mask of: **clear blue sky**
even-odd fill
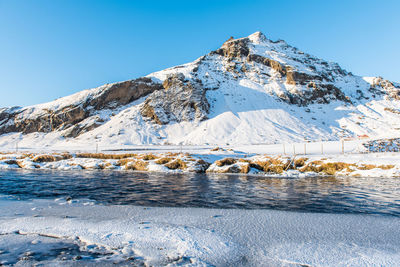
[[[400,1],[356,0],[334,0],[238,1],[232,0],[170,1],[98,0],[0,0],[0,96],[0,107],[16,105],[22,106],[49,101],[85,89],[96,87],[105,83],[125,80],[142,76],[161,69],[191,61],[217,48],[230,36],[243,37],[260,30],[271,40],[282,39],[304,51],[327,60],[334,61],[353,73],[365,76],[382,76],[393,81],[400,81],[400,14]]]

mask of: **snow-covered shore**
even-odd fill
[[[150,153],[144,151],[133,153],[96,153],[54,152],[46,153],[34,152],[4,153],[0,154],[0,169],[41,169],[64,170],[80,170],[84,169],[91,170],[102,169],[128,171],[140,171],[174,173],[180,172],[215,173],[238,173],[252,175],[260,175],[290,177],[301,177],[322,175],[380,177],[400,177],[400,164],[398,152],[378,153],[329,154],[325,155],[318,154],[306,155],[280,155],[251,153],[230,149],[217,148],[211,149],[202,148],[197,150],[193,149],[190,153],[167,152],[157,151]]]
[[[230,210],[191,208],[150,208],[134,206],[104,206],[81,200],[66,201],[62,199],[50,200],[17,201],[3,198],[0,202],[1,213],[0,218],[0,263],[25,265],[35,263],[35,259],[41,258],[41,263],[74,266],[118,263],[123,264],[132,263],[158,266],[162,265],[177,266],[367,266],[396,266],[400,260],[400,218],[385,216],[348,215],[287,212],[268,210]],[[60,244],[75,246],[81,257],[71,257],[72,250],[62,252]]]

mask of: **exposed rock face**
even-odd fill
[[[159,90],[152,93],[146,100],[141,110],[142,116],[149,118],[158,124],[167,124],[170,122],[176,122],[197,120],[201,121],[207,119],[209,104],[205,95],[206,90],[202,85],[201,81],[188,81],[182,73],[169,75],[163,83],[164,90]]]
[[[248,38],[244,38],[235,40],[232,36],[231,38],[226,41],[222,46],[222,47],[216,50],[211,52],[210,55],[220,55],[226,57],[228,60],[239,59],[248,55],[250,51],[248,45],[250,41]]]
[[[277,61],[258,55],[254,54],[250,54],[247,58],[247,61],[252,62],[254,62],[265,65],[266,66],[271,68],[277,72],[281,74],[281,76],[285,76],[287,74],[285,66],[284,66],[280,63]]]
[[[394,84],[394,83],[384,79],[380,77],[376,78],[375,78],[371,86],[370,90],[379,94],[387,94],[388,97],[393,99],[400,100],[400,86]]]
[[[261,55],[252,53],[251,48],[254,44],[249,37],[234,40],[236,39],[231,38],[224,43],[221,48],[208,54],[211,56],[222,56],[227,60],[226,67],[226,71],[234,73],[238,77],[245,77],[246,73],[255,71],[251,64],[260,64],[265,67],[272,69],[287,85],[298,86],[304,86],[305,90],[293,92],[283,92],[276,95],[282,100],[291,104],[295,104],[301,106],[305,106],[315,103],[329,103],[333,100],[346,101],[344,102],[351,103],[348,97],[338,88],[334,84],[334,80],[331,76],[331,73],[338,75],[348,75],[348,73],[340,68],[337,64],[329,65],[329,63],[314,58],[309,56],[302,60],[297,58],[292,58],[297,62],[305,64],[313,71],[313,74],[300,70],[295,67]],[[293,49],[296,53],[303,54],[302,52],[298,52],[296,48],[289,47],[284,41],[271,42],[263,34],[258,32],[252,37],[259,42],[268,42],[280,44],[285,48]],[[317,61],[317,63],[325,67],[331,68],[328,73],[316,71],[313,61]]]
[[[23,118],[23,112],[19,111],[9,114],[7,120],[8,123],[0,125],[0,133],[17,132],[21,132],[25,134],[35,132],[49,132],[57,129],[63,126],[70,125],[74,124],[84,119],[89,113],[79,106],[69,106],[71,107],[66,107],[60,110],[54,111],[47,110],[43,111],[41,115],[36,117],[32,119],[27,119]]]
[[[89,124],[81,125],[78,124],[96,112],[94,111],[109,108],[113,108],[124,105],[163,88],[161,84],[152,81],[150,78],[144,77],[144,78],[112,84],[104,88],[99,94],[87,99],[82,103],[77,103],[54,110],[43,109],[35,116],[29,116],[26,119],[26,114],[33,112],[32,108],[28,109],[4,109],[0,110],[0,118],[2,122],[0,125],[0,134],[12,132],[21,132],[25,134],[36,132],[43,132],[47,133],[56,130],[64,130],[69,128],[65,136],[68,137],[75,137],[84,132],[94,129],[101,124],[101,120],[93,121]]]
[[[163,88],[161,84],[153,82],[151,78],[144,77],[133,80],[126,81],[113,84],[94,99],[93,99],[86,105],[91,106],[98,110],[105,108],[111,108],[122,105],[125,105],[131,102],[149,94],[157,90],[161,90]]]

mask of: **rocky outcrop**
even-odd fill
[[[197,120],[199,121],[207,119],[209,104],[205,95],[206,91],[200,80],[194,81],[188,81],[182,73],[169,75],[163,83],[164,90],[159,90],[152,93],[146,100],[141,110],[142,116],[146,117],[158,124],[166,124],[173,121],[176,122]]]
[[[278,96],[283,100],[291,104],[295,104],[299,106],[306,106],[313,103],[323,104],[327,104],[332,101],[337,100],[342,101],[347,103],[351,103],[350,98],[345,95],[340,89],[331,84],[321,84],[317,86],[313,84],[315,87],[311,90],[304,91],[293,93],[288,93]]]
[[[303,89],[292,92],[287,91],[277,95],[278,98],[288,103],[303,106],[315,103],[329,103],[333,100],[343,101],[347,103],[351,103],[350,99],[337,87],[334,85],[334,81],[332,77],[332,72],[336,75],[348,75],[348,73],[340,68],[339,65],[320,60],[308,55],[305,59],[292,58],[297,62],[307,65],[313,73],[301,71],[290,65],[284,64],[276,60],[260,55],[252,53],[250,47],[252,44],[250,38],[235,39],[231,38],[224,43],[221,48],[208,54],[211,56],[216,55],[224,57],[227,61],[225,64],[226,71],[234,74],[234,77],[244,77],[246,73],[255,71],[250,64],[260,64],[264,67],[272,69],[282,80],[286,84],[290,86],[303,87]],[[318,72],[313,64],[314,61],[331,70],[326,73],[322,72]],[[255,39],[262,42],[267,40],[265,36],[261,33],[256,33]],[[283,46],[287,49],[291,48],[283,41],[275,42]],[[293,48],[294,52],[302,54],[295,48]]]
[[[286,82],[287,84],[296,85],[306,85],[310,83],[310,82],[314,82],[323,81],[323,77],[319,75],[311,75],[303,72],[299,72],[292,69],[294,68],[289,67],[287,68],[286,77]]]
[[[373,83],[371,84],[370,91],[373,92],[380,94],[385,94],[390,98],[397,99],[395,100],[400,100],[400,86],[393,83],[380,77],[374,79]]]
[[[0,129],[0,133],[17,132],[21,132],[25,134],[36,132],[50,132],[54,130],[57,130],[65,126],[72,125],[81,121],[88,116],[88,112],[83,107],[79,106],[68,106],[56,111],[44,110],[37,116],[33,118],[24,118],[24,114],[23,111],[18,111],[9,115],[8,118],[7,123],[1,125]]]
[[[247,61],[250,62],[254,62],[265,65],[266,66],[271,68],[282,75],[283,76],[285,76],[287,74],[286,69],[286,67],[282,65],[282,64],[275,60],[270,59],[259,55],[254,54],[250,54],[249,56],[248,54]]]
[[[54,110],[43,109],[37,110],[33,108],[19,109],[4,109],[0,110],[0,118],[2,122],[0,126],[0,134],[15,132],[21,132],[25,134],[36,132],[42,132],[46,133],[57,130],[63,130],[68,129],[65,136],[70,137],[75,137],[82,133],[93,129],[100,125],[102,121],[98,120],[89,124],[82,125],[78,124],[94,114],[96,110],[107,109],[111,109],[119,106],[124,105],[163,88],[160,83],[153,82],[150,78],[146,77],[118,83],[107,86],[98,94],[88,98],[82,103],[76,103]],[[26,116],[35,110],[38,114],[34,116]]]
[[[226,41],[222,46],[222,47],[216,50],[211,52],[210,55],[220,55],[225,57],[229,60],[240,59],[243,57],[247,57],[249,55],[250,51],[248,45],[250,42],[249,38],[233,39],[233,37],[232,37]]]
[[[151,78],[143,77],[137,79],[116,83],[111,85],[99,95],[96,98],[91,100],[87,105],[92,106],[97,110],[107,108],[113,108],[118,106],[125,105],[131,102],[149,94],[157,90],[163,89],[162,84],[153,82]]]

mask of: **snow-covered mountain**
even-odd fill
[[[377,77],[359,77],[341,68],[338,64],[322,60],[303,52],[281,40],[272,42],[259,31],[247,37],[228,40],[218,49],[190,63],[160,71],[141,78],[112,84],[108,84],[47,103],[23,108],[17,107],[0,109],[0,147],[14,146],[17,141],[28,147],[81,145],[85,146],[96,143],[107,146],[146,144],[250,144],[300,141],[305,140],[336,140],[344,136],[366,135],[374,137],[400,137],[400,85]]]

